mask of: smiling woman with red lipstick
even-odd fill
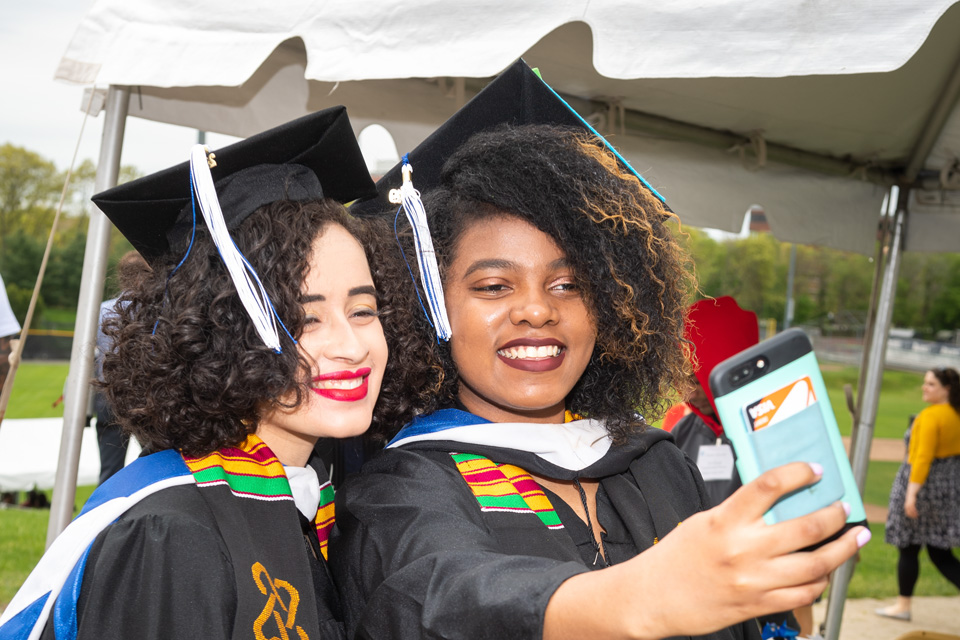
[[[760,638],[754,616],[810,603],[825,586],[828,573],[854,554],[869,534],[861,527],[811,552],[792,553],[827,538],[842,527],[847,515],[839,504],[793,521],[766,526],[762,515],[780,496],[817,480],[817,467],[800,463],[776,469],[747,486],[722,506],[703,512],[707,498],[698,471],[662,430],[648,429],[638,413],[653,417],[665,408],[669,387],[684,384],[689,372],[682,346],[688,276],[680,250],[666,225],[672,217],[654,191],[585,126],[505,125],[467,137],[462,130],[477,120],[483,129],[505,104],[521,103],[503,119],[521,123],[538,106],[556,124],[556,97],[519,61],[409,156],[429,221],[452,335],[433,350],[446,375],[421,416],[402,428],[383,454],[371,461],[337,494],[338,531],[332,539],[332,569],[344,599],[348,635],[365,638],[647,638],[697,636],[719,640]],[[429,144],[446,144],[443,166],[433,182]],[[503,79],[520,74],[521,86],[504,86]]]
[[[223,640],[274,637],[337,639],[344,636],[340,602],[326,566],[328,534],[334,522],[333,493],[327,466],[314,449],[320,440],[354,436],[413,416],[411,386],[431,387],[429,371],[417,365],[430,343],[409,337],[414,320],[405,266],[379,245],[378,236],[349,215],[341,203],[371,194],[374,188],[342,106],[314,114],[212,153],[194,147],[190,162],[98,194],[94,200],[147,260],[153,270],[122,296],[117,315],[105,327],[116,348],[104,356],[104,387],[122,426],[138,438],[147,453],[98,488],[75,521],[57,539],[4,614],[0,637],[72,637],[80,640],[199,637]],[[403,370],[391,369],[388,350],[404,362]]]

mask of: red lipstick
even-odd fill
[[[313,378],[314,383],[332,380],[348,380],[361,379],[360,385],[353,388],[321,388],[313,387],[313,391],[322,397],[338,401],[351,402],[360,400],[366,397],[368,392],[368,377],[372,370],[367,366],[354,371],[344,370],[323,374]]]

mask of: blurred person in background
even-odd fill
[[[918,414],[905,435],[908,456],[898,471],[891,490],[885,540],[899,549],[898,574],[899,595],[893,605],[877,609],[877,615],[907,621],[911,620],[911,599],[919,574],[919,552],[925,545],[932,563],[951,583],[960,589],[960,563],[951,548],[960,546],[960,377],[954,368],[937,368],[926,371],[922,389],[922,400],[930,405]]]

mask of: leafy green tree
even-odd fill
[[[75,232],[66,242],[64,246],[58,247],[57,251],[52,253],[45,275],[41,290],[42,295],[50,306],[65,308],[75,307],[78,301],[86,241],[86,234],[82,232]]]
[[[8,236],[5,250],[0,255],[0,272],[7,284],[14,284],[23,289],[33,290],[45,246],[38,240],[22,229],[16,229]]]
[[[781,257],[780,244],[771,234],[753,234],[747,237],[727,243],[727,255],[723,265],[721,280],[721,291],[713,295],[732,295],[742,307],[754,311],[761,318],[782,318],[785,302],[785,265]]]
[[[941,263],[937,265],[942,277],[940,291],[930,300],[927,322],[934,334],[939,331],[954,331],[960,329],[960,255],[945,256]]]
[[[0,252],[5,248],[7,235],[16,229],[31,231],[51,218],[59,191],[59,175],[54,164],[35,153],[8,143],[0,146]]]
[[[53,163],[26,149],[9,144],[0,146],[0,269],[6,281],[16,286],[18,296],[27,291],[27,300],[34,287],[42,256],[64,186],[67,172],[59,173]],[[91,196],[94,190],[96,167],[89,159],[74,168],[55,237],[41,291],[43,300],[52,309],[75,307],[78,297],[85,247]],[[115,265],[121,255],[132,247],[114,228],[111,233],[110,265]],[[140,173],[134,167],[121,167],[119,179],[120,183],[139,177]]]
[[[32,296],[33,288],[27,289],[11,283],[5,286],[8,300],[10,302],[11,308],[19,323],[23,326],[29,306],[29,303]],[[38,298],[34,311],[33,320],[31,324],[33,328],[37,327],[45,309],[46,305],[41,294]]]

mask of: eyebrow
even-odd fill
[[[377,297],[377,292],[375,287],[371,285],[363,285],[361,286],[353,287],[348,292],[348,297],[352,297],[362,295],[369,295]],[[321,294],[309,294],[301,296],[300,300],[301,304],[326,301],[326,297]]]
[[[465,279],[477,271],[485,269],[503,269],[501,270],[515,269],[519,267],[517,263],[509,260],[501,259],[486,259],[476,261],[468,268],[463,277]],[[548,265],[548,269],[553,270],[570,267],[570,261],[565,257],[556,259]]]

